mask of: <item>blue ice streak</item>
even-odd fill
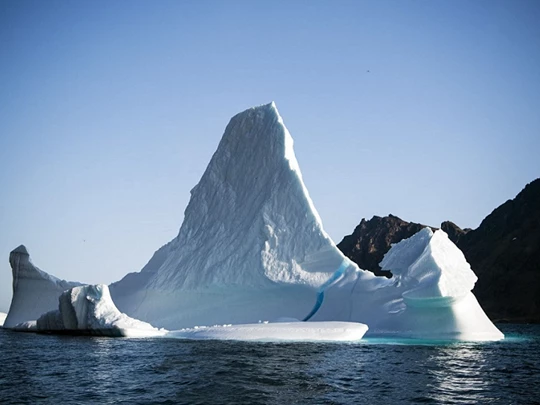
[[[302,321],[307,321],[314,316],[321,306],[324,300],[324,291],[332,285],[342,277],[345,271],[349,266],[349,261],[346,257],[342,262],[340,266],[334,273],[319,289],[316,302],[313,308],[307,316]]]

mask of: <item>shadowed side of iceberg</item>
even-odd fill
[[[9,261],[11,266],[13,279],[13,293],[10,308],[4,323],[4,327],[10,328],[20,323],[37,319],[42,314],[57,307],[58,303],[58,298],[63,291],[73,287],[83,285],[80,283],[61,280],[43,271],[32,263],[29,253],[24,245],[20,245],[10,253]]]
[[[43,314],[35,321],[21,323],[13,327],[14,330],[44,333],[78,335],[88,335],[118,337],[153,337],[165,335],[168,331],[155,328],[149,324],[129,317],[119,311],[113,303],[107,285],[86,285],[71,288],[60,295],[58,309]]]

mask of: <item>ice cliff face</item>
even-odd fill
[[[86,285],[71,288],[60,295],[58,309],[43,314],[34,322],[25,322],[15,326],[14,330],[60,333],[118,337],[145,337],[162,336],[169,331],[158,329],[147,323],[129,317],[118,310],[112,301],[107,285]]]
[[[13,281],[13,294],[9,312],[4,323],[4,327],[10,328],[21,322],[36,319],[43,313],[56,308],[58,304],[58,297],[64,291],[70,288],[81,285],[80,283],[61,280],[41,270],[32,263],[26,247],[22,245],[11,251],[9,261],[12,269]]]

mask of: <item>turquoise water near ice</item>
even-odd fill
[[[55,336],[15,333],[0,329],[0,404],[117,404],[419,404],[540,404],[540,325],[497,325],[508,336],[504,341],[488,343],[425,341],[402,339],[366,339],[356,343],[254,343],[223,341],[186,341],[171,339],[131,339]]]

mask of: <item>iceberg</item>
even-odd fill
[[[165,335],[168,331],[163,329],[158,329],[147,323],[132,318],[120,312],[113,303],[107,285],[89,285],[74,287],[60,294],[58,309],[47,312],[42,315],[35,321],[27,321],[14,326],[13,329],[19,331],[32,331],[46,333],[119,337],[153,337]]]
[[[346,322],[361,323],[369,327],[365,336],[384,335],[423,338],[482,340],[498,340],[504,337],[485,315],[471,291],[477,278],[460,251],[442,231],[423,230],[412,237],[393,246],[382,262],[383,268],[393,271],[394,278],[378,277],[359,268],[341,253],[325,231],[304,182],[294,152],[293,141],[274,103],[245,110],[232,118],[200,182],[194,187],[177,237],[159,249],[140,272],[127,274],[122,280],[110,285],[110,294],[119,311],[129,316],[169,330],[183,330],[186,336],[200,336],[210,333],[221,336],[248,330],[261,319],[269,320],[271,324],[282,317],[305,320],[298,335],[307,336],[318,329],[310,323]],[[8,318],[10,326],[37,318],[36,313],[51,310],[51,300],[61,295],[62,281],[40,274],[40,283],[33,282],[34,267],[29,260],[26,249],[22,252],[12,252],[24,265],[13,261],[14,295]],[[193,330],[195,325],[237,325],[227,329]]]
[[[7,316],[7,313],[0,312],[0,327],[3,327],[5,320]]]

